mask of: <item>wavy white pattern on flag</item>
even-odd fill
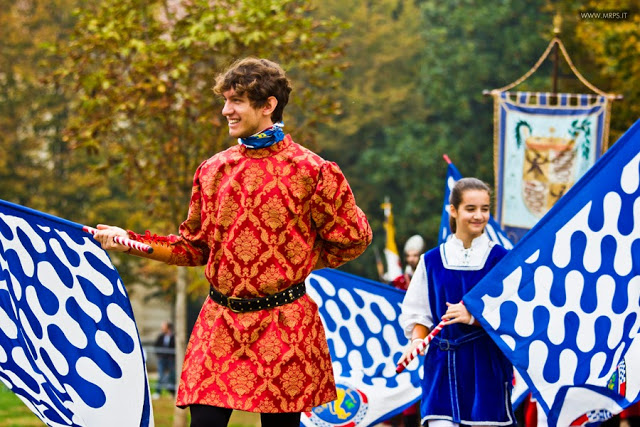
[[[475,315],[522,374],[549,418],[549,425],[583,425],[605,419],[640,399],[640,355],[638,337],[640,322],[640,123],[639,120],[571,189],[525,237],[464,299],[469,311]],[[612,380],[621,374],[625,375],[623,388],[612,387]],[[623,373],[618,367],[622,364],[626,367]]]
[[[106,253],[79,225],[0,200],[0,379],[48,426],[153,426],[146,370],[139,337],[128,297],[118,274]]]
[[[307,279],[307,292],[318,305],[329,344],[338,391],[338,399],[334,402],[315,408],[312,413],[303,414],[302,424],[306,426],[320,426],[324,427],[350,425],[366,426],[373,425],[398,413],[418,400],[421,393],[420,384],[422,361],[410,365],[403,373],[396,375],[396,365],[408,342],[398,322],[404,292],[387,285],[335,270],[325,269],[313,272]]]

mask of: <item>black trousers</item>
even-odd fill
[[[190,427],[225,427],[227,426],[233,410],[231,409],[205,405],[190,405],[191,421]],[[301,413],[261,413],[261,421],[262,427],[299,427],[300,421]]]

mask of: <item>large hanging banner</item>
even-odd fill
[[[511,240],[515,243],[542,218],[545,214],[596,161],[606,149],[609,125],[610,101],[606,96],[583,94],[558,94],[519,92],[492,92],[494,99],[494,162],[496,181],[496,219]]]

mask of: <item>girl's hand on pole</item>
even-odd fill
[[[475,319],[466,308],[462,302],[453,304],[448,302],[446,302],[448,308],[441,320],[447,320],[446,324],[461,323],[471,325],[475,323]]]
[[[100,243],[103,249],[108,250],[118,251],[122,252],[130,250],[130,247],[118,243],[113,239],[116,237],[128,238],[128,233],[123,229],[118,227],[99,224],[97,226],[98,231],[93,235],[94,239]]]
[[[411,341],[411,342],[405,351],[403,355],[399,361],[398,360],[398,365],[399,365],[410,359],[410,356],[413,351],[423,342],[423,338],[416,338]],[[424,349],[418,354],[423,355],[424,355]]]

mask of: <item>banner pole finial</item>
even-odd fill
[[[557,11],[553,18],[553,32],[555,37],[558,37],[561,32],[562,21],[562,17],[560,13],[560,12]]]

